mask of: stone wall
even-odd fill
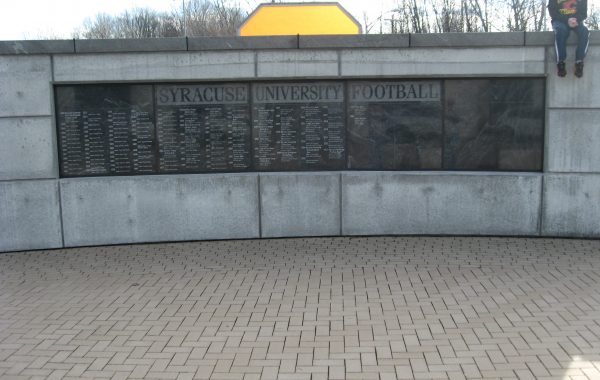
[[[107,244],[187,240],[336,235],[421,234],[557,236],[600,237],[600,50],[594,46],[600,35],[593,33],[584,79],[555,77],[553,33],[495,33],[487,34],[322,36],[305,37],[185,38],[141,40],[0,41],[0,251],[6,251]],[[82,83],[117,83],[232,80],[280,80],[382,78],[474,78],[547,76],[545,161],[543,173],[493,172],[350,172],[209,174],[79,178],[59,178],[53,91],[53,84]],[[569,68],[572,72],[572,50],[571,46]]]

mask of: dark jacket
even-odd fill
[[[569,18],[575,17],[580,23],[587,18],[587,0],[549,0],[548,7],[549,13],[552,21],[559,21],[567,24]]]

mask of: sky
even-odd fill
[[[107,13],[113,15],[117,15],[128,9],[147,7],[159,11],[168,11],[181,6],[183,0],[0,0],[0,40],[38,39],[43,37],[56,38],[72,38],[73,31],[82,24],[86,18],[92,18],[99,13]],[[395,0],[342,0],[337,1],[362,23],[364,11],[368,10],[369,18],[377,18],[382,9],[389,9],[394,6]],[[270,1],[250,0],[237,0],[238,5],[251,12],[259,3]]]
[[[86,18],[92,18],[99,13],[107,13],[113,15],[117,15],[128,9],[147,7],[159,11],[168,11],[176,7],[180,7],[183,0],[0,0],[0,40],[12,40],[48,38],[72,38],[73,31],[83,23]],[[382,12],[393,8],[397,0],[337,0],[340,4],[362,23],[365,11],[370,21],[380,16]],[[258,0],[235,0],[243,8],[249,11],[253,10],[262,1]],[[600,8],[600,0],[590,0],[588,3]]]

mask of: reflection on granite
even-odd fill
[[[405,170],[428,169],[441,169],[442,140],[441,127],[441,104],[423,103],[381,104],[355,105],[350,106],[350,117],[348,135],[349,169],[384,169],[388,170],[397,169]],[[365,117],[366,122],[360,122],[361,117]]]
[[[351,99],[349,104],[348,135],[348,169],[415,170],[432,170],[441,169],[442,147],[442,125],[441,82],[396,82],[368,82],[364,84],[357,82],[350,84]],[[355,87],[360,85],[382,90],[380,99],[368,99]],[[398,86],[402,86],[402,90],[398,92]]]
[[[444,169],[453,170],[495,170],[518,171],[541,171],[542,165],[544,119],[544,79],[521,79],[450,80],[445,81],[445,98]]]
[[[68,85],[56,87],[56,102],[59,110],[80,110],[83,108],[90,108],[107,110],[113,108],[123,108],[150,109],[153,107],[153,100],[152,85],[147,85],[108,84],[106,85]]]
[[[330,170],[440,170],[541,171],[543,162],[545,80],[541,78],[495,78],[489,79],[337,81],[204,84],[147,84],[60,85],[55,87],[55,94],[61,176],[128,175],[204,172]]]

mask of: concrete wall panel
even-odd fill
[[[261,174],[261,207],[262,237],[320,236],[340,235],[340,173],[281,173],[279,174]]]
[[[188,37],[188,50],[192,51],[199,50],[247,50],[270,49],[297,49],[298,41],[298,36],[249,36],[247,37]]]
[[[283,50],[281,51],[266,51],[258,52],[257,59],[257,73],[258,77],[264,78],[283,77],[281,78],[306,77],[330,77],[338,75],[338,54],[334,51],[303,51]]]
[[[98,54],[72,55],[60,55],[55,57],[55,80],[59,82],[76,81],[80,82],[99,81],[169,80],[187,80],[191,81],[204,80],[250,78],[254,76],[254,52],[232,51],[234,52],[193,52],[150,53]]]
[[[301,35],[298,40],[300,49],[315,49],[360,48],[408,48],[410,43],[410,38],[409,34],[368,35],[367,33],[360,35]]]
[[[68,40],[32,40],[10,41],[0,41],[0,54],[12,55],[33,54],[50,54],[71,53],[75,53],[75,44],[73,39]]]
[[[600,110],[562,110],[550,110],[547,127],[548,135],[548,165],[547,170],[551,172],[593,172],[600,173]]]
[[[546,175],[544,182],[544,196],[542,234],[546,236],[600,237],[600,175],[584,175],[562,174],[560,175]]]
[[[88,178],[61,180],[61,190],[66,246],[73,246],[143,242],[219,239],[259,238],[258,199],[258,175],[243,175],[203,175],[103,178]]]
[[[180,37],[170,37],[168,38],[155,38],[139,39],[135,38],[121,39],[79,39],[75,40],[75,51],[78,53],[104,53],[127,52],[148,52],[171,51],[187,51],[187,43],[186,38]]]
[[[548,78],[547,82],[548,90],[547,107],[552,108],[600,108],[600,50],[596,46],[591,47],[585,62],[584,75],[581,79],[574,77],[574,64],[575,46],[568,46],[567,73],[567,77],[561,78],[556,75],[556,60],[553,48],[548,48]]]
[[[535,235],[600,237],[600,228],[600,74],[600,49],[590,49],[583,79],[573,78],[574,45],[569,45],[568,78],[556,77],[552,33],[510,33],[407,36],[329,36],[189,39],[79,42],[77,52],[73,41],[46,42],[11,41],[0,46],[0,250],[50,248],[62,245],[58,183],[54,179],[58,173],[52,115],[52,66],[58,83],[197,81],[235,81],[255,78],[287,81],[306,78],[455,77],[547,76],[547,143],[545,149],[547,173],[447,173],[417,172],[271,173],[83,178],[61,180],[66,242],[69,246],[157,241],[259,237],[261,224],[263,237],[335,235],[341,231],[345,234],[458,234]],[[545,186],[542,198],[542,179],[545,175]]]
[[[410,47],[487,47],[510,46],[517,46],[525,44],[525,32],[505,32],[483,33],[476,32],[474,33],[415,33],[411,35],[410,42]]]
[[[361,173],[345,173],[342,177],[342,219],[343,233],[350,235],[405,234],[453,234],[496,235],[536,235],[538,230],[541,195],[541,175],[533,174],[513,174],[515,175],[428,173],[414,174],[383,172],[363,172]]]
[[[0,182],[0,251],[28,250],[39,249],[58,248],[62,246],[60,211],[57,180],[41,180],[37,181],[30,181]]]
[[[0,117],[13,116],[26,116],[51,115],[51,61],[50,56],[23,56],[0,56]]]
[[[341,57],[341,76],[347,76],[412,76],[421,77],[442,75],[447,76],[458,75],[462,76],[503,75],[541,75],[545,74],[544,53],[544,48],[539,47],[523,48],[512,48],[499,48],[477,49],[472,48],[454,49],[449,48],[423,49],[415,48],[398,50],[386,49],[369,49],[343,50]]]
[[[44,178],[55,178],[58,174],[57,169],[56,150],[54,138],[52,121],[50,117],[42,117],[38,118],[0,118],[0,162],[0,180]]]

